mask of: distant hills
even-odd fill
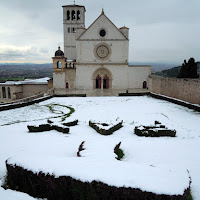
[[[164,70],[172,68],[176,66],[177,66],[177,64],[173,64],[172,62],[172,64],[162,63],[156,63],[148,62],[150,63],[146,62],[130,62],[129,65],[151,65],[151,67],[152,73],[159,72],[163,71]]]
[[[4,64],[0,64],[0,82],[4,82],[8,80],[12,80],[14,81],[18,80],[31,79],[47,77],[53,78],[53,71],[52,73],[53,65],[52,63],[41,64],[25,63],[21,64],[15,63],[9,64],[11,63],[6,63]]]
[[[177,77],[180,71],[181,67],[182,66],[176,66],[178,67],[174,67],[170,69],[163,70],[160,72],[155,72],[154,74],[159,76],[168,77]],[[200,62],[197,62],[197,72],[200,76]]]
[[[4,82],[8,80],[14,80],[14,81],[18,80],[22,80],[30,78],[31,79],[47,77],[53,78],[53,73],[52,68],[53,70],[53,64],[51,63],[40,64],[30,63],[0,63],[0,82]],[[179,67],[178,68],[176,64],[156,63],[151,63],[133,62],[128,63],[131,65],[151,65],[152,67],[152,73],[160,76],[169,77],[175,77],[177,76],[179,72],[181,67]],[[200,75],[200,62],[198,62],[199,64],[198,72]]]

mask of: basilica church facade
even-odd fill
[[[56,52],[53,58],[53,85],[55,94],[85,94],[89,96],[108,95],[115,95],[120,92],[130,91],[145,90],[151,87],[150,79],[151,71],[151,66],[137,65],[129,65],[129,28],[125,27],[117,28],[111,20],[106,15],[103,10],[98,18],[87,28],[85,28],[85,14],[86,10],[84,6],[76,5],[67,5],[63,7],[63,17],[64,39],[64,52],[59,48]]]

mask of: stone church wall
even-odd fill
[[[142,66],[133,65],[135,66],[129,66],[128,70],[128,74],[129,86],[128,88],[143,88],[143,82],[146,81],[147,83],[147,88],[151,89],[151,84],[149,80],[149,76],[151,75],[151,66],[146,66],[140,65]]]
[[[101,42],[97,41],[77,41],[77,62],[80,63],[128,63],[128,41],[122,40],[124,41],[116,41],[118,40],[110,42],[110,41]],[[110,48],[110,55],[108,59],[104,60],[98,59],[95,55],[95,49],[96,45],[101,44],[99,43],[104,43],[108,45]]]
[[[23,98],[29,97],[35,95],[43,93],[47,93],[48,89],[48,85],[46,84],[26,84],[28,85],[23,85]]]
[[[167,78],[156,76],[152,76],[152,92],[175,98],[192,103],[193,104],[200,104],[200,79],[183,79],[171,78]]]
[[[65,83],[66,85],[65,78],[65,72],[58,73],[54,72],[56,73],[53,73],[53,85],[54,89],[65,89],[66,87]]]

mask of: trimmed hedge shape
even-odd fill
[[[61,127],[57,125],[52,125],[52,127],[53,129],[58,131],[59,132],[65,133],[69,133],[69,128],[65,127]]]
[[[42,124],[38,126],[29,126],[28,124],[27,128],[29,129],[29,132],[41,132],[53,130],[52,126],[49,124]]]
[[[75,121],[65,123],[61,123],[65,126],[70,126],[68,127],[72,126],[76,126],[78,124],[78,120],[73,120]]]
[[[118,130],[123,127],[122,122],[123,124],[123,121],[115,125],[109,129],[108,130],[100,128],[98,125],[99,124],[104,126],[108,126],[108,124],[104,123],[96,123],[89,121],[89,126],[93,128],[95,130],[102,135],[109,135],[114,134],[112,133]]]
[[[176,136],[176,130],[173,130],[169,129],[160,123],[161,122],[155,121],[155,126],[136,126],[134,131],[136,135],[140,136],[151,137],[159,137],[163,136],[174,137]]]
[[[29,126],[28,124],[27,128],[29,129],[29,132],[41,132],[53,130],[57,130],[59,132],[65,133],[69,133],[69,128],[56,125],[50,124],[41,124],[43,125],[35,126]]]
[[[123,150],[119,148],[121,144],[121,141],[120,143],[116,145],[114,149],[114,153],[117,155],[116,159],[119,160],[121,160],[124,156]]]
[[[146,192],[139,189],[131,188],[119,187],[110,186],[101,182],[93,181],[91,183],[87,182],[82,182],[79,180],[74,179],[68,176],[62,176],[57,178],[52,175],[42,173],[44,172],[34,173],[31,171],[22,168],[22,167],[10,165],[6,163],[8,174],[7,178],[9,189],[15,190],[26,193],[36,198],[46,198],[49,200],[103,200],[187,200],[190,196],[190,188],[186,189],[183,195],[171,195],[157,194],[150,192]]]
[[[77,157],[81,157],[81,156],[80,152],[86,149],[83,147],[83,146],[85,142],[84,140],[79,146],[77,154]]]

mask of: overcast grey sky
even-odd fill
[[[184,59],[188,59],[193,56],[196,61],[200,61],[200,0],[76,0],[76,4],[83,5],[86,7],[86,28],[101,14],[102,6],[106,14],[118,28],[125,25],[130,28],[130,43],[129,62],[156,62],[181,64]],[[63,50],[63,35],[62,12],[62,5],[73,4],[73,0],[0,0],[0,63],[7,62],[27,62],[42,63],[51,62],[51,58],[59,44]]]

